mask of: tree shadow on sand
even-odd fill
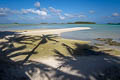
[[[23,64],[29,59],[31,55],[36,53],[38,53],[34,51],[40,46],[40,45],[45,44],[49,41],[60,42],[54,39],[55,38],[59,37],[55,35],[50,35],[36,36],[28,36],[16,34],[12,35],[14,36],[8,36],[7,38],[7,34],[5,37],[4,35],[6,42],[4,42],[0,43],[0,45],[3,47],[0,48],[0,52],[6,56],[16,51],[18,51],[26,49],[26,44],[33,45],[35,45],[32,43],[39,41],[37,45],[30,50],[32,51],[24,52],[19,52],[15,54],[9,56],[9,58],[14,57],[16,57],[22,55],[27,55],[27,56],[21,63]],[[17,47],[18,48],[14,47],[14,43],[23,44],[23,46]],[[5,50],[3,49],[8,48]]]
[[[16,34],[16,32],[10,31],[0,31],[0,39],[2,39],[6,37],[7,36],[12,36]]]
[[[115,71],[117,72],[113,71],[110,72],[106,75],[103,71],[112,66],[116,66],[119,67],[120,65],[120,57],[118,57],[110,55],[107,53],[101,51],[97,51],[93,50],[93,48],[97,48],[98,47],[91,46],[84,44],[86,45],[82,44],[84,45],[79,44],[75,44],[76,48],[74,49],[73,49],[69,46],[65,44],[63,44],[66,48],[71,56],[65,56],[59,51],[55,49],[54,52],[56,53],[55,57],[57,57],[56,60],[60,62],[61,62],[60,66],[57,67],[57,69],[65,71],[67,68],[69,71],[69,73],[76,72],[75,76],[76,75],[79,75],[80,79],[73,78],[75,79],[73,80],[102,80],[100,79],[105,80],[109,80],[107,79],[111,80],[115,79],[119,80],[120,76],[116,75],[118,76],[112,76],[112,78],[108,77],[105,76],[108,76],[110,74],[114,74],[119,71]],[[71,78],[70,80],[72,80]]]
[[[0,64],[1,62],[0,71],[0,80],[27,80],[31,79],[26,74],[25,72],[27,71],[23,70],[23,67],[25,67],[24,64],[25,63],[27,62],[31,55],[35,53],[35,51],[39,46],[39,45],[47,43],[47,39],[52,41],[59,42],[53,39],[52,38],[56,37],[54,36],[55,37],[48,35],[44,36],[40,37],[42,36],[37,36],[37,39],[34,35],[34,37],[21,35],[15,34],[13,36],[9,36],[8,38],[8,35],[4,36],[4,37],[6,41],[4,42],[0,42]],[[30,41],[34,42],[39,40],[40,42],[29,52],[20,52],[13,54],[12,53],[16,51],[20,51],[26,49],[26,44],[29,44],[27,43],[23,43],[23,41]],[[20,61],[16,61],[16,62],[11,59],[13,57],[21,56],[22,55],[27,55],[25,59]],[[23,46],[17,47],[14,46],[14,43],[24,44]],[[32,44],[31,42],[30,44]]]
[[[22,63],[25,63],[35,51],[39,46],[48,42],[49,41],[60,42],[54,39],[52,39],[58,37],[55,35],[42,35],[40,41],[32,50],[24,60]]]
[[[34,54],[36,49],[41,45],[46,43],[50,40],[51,41],[60,42],[56,40],[53,38],[57,36],[45,35],[41,37],[39,36],[36,37],[20,35],[14,35],[14,37],[11,37],[7,38],[7,42],[1,42],[0,45],[0,80],[37,80],[35,79],[42,80],[90,80],[90,77],[94,78],[96,77],[95,72],[96,74],[96,70],[98,70],[98,74],[101,74],[102,74],[102,72],[100,73],[99,70],[101,71],[101,67],[109,67],[107,65],[118,65],[120,60],[118,57],[113,56],[109,55],[106,53],[96,52],[91,49],[93,48],[86,49],[88,48],[80,48],[84,46],[85,45],[75,44],[77,49],[73,49],[69,46],[65,44],[63,44],[66,49],[66,51],[67,49],[70,55],[71,53],[71,57],[67,56],[65,56],[60,52],[58,50],[54,50],[55,54],[56,52],[57,61],[61,61],[61,65],[57,68],[51,66],[44,63],[34,61],[30,61],[29,59],[32,54]],[[39,41],[37,45],[30,51],[26,52],[20,52],[13,54],[12,53],[16,51],[20,51],[26,49],[26,46],[27,42],[23,43],[23,42],[27,40],[32,42],[29,44],[33,45],[32,43],[36,42],[34,41]],[[20,61],[16,61],[16,62],[11,59],[13,57],[21,56],[22,55],[26,55],[25,59],[24,59]],[[23,46],[17,47],[14,46],[14,42],[22,44],[24,44]],[[67,72],[61,69],[65,67],[71,68],[69,70],[71,72],[68,72]],[[77,74],[75,74],[69,73],[72,72],[74,72],[75,70]],[[103,54],[100,56],[96,55],[97,54]],[[102,66],[101,63],[104,64],[105,64],[105,66]],[[95,56],[91,56],[92,53]],[[86,55],[84,57],[84,54],[88,54]],[[89,55],[90,57],[85,57]],[[103,57],[102,55],[106,54]],[[78,57],[78,56],[82,56],[83,57]],[[96,68],[95,65],[98,65]],[[89,68],[85,67],[88,66],[89,66]]]

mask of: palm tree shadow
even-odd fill
[[[40,42],[36,45],[28,55],[23,61],[22,64],[24,64],[30,57],[34,52],[35,54],[35,51],[40,45],[45,44],[49,41],[48,40],[52,41],[59,42],[59,41],[52,39],[58,37],[54,35],[43,35],[41,38]]]
[[[82,80],[82,78],[78,76],[63,72],[63,71],[57,69],[43,63],[38,62],[34,61],[27,61],[28,63],[32,63],[31,64],[24,66],[25,73],[26,72],[28,72],[29,76],[32,76],[33,77],[37,75],[37,76],[36,80],[39,76],[40,80],[48,79],[46,80],[54,80],[52,79],[57,80]],[[29,72],[30,69],[31,72]]]
[[[100,55],[104,54],[105,56],[104,52],[100,51],[98,52],[92,49],[99,49],[95,46],[91,46],[87,44],[80,44],[76,43],[73,45],[77,47],[74,49],[72,48],[68,45],[64,43],[62,43],[63,47],[64,45],[65,47],[68,52],[72,57],[77,56],[87,56],[96,55]]]
[[[71,47],[64,43],[61,44],[67,49],[68,53],[72,56],[74,56],[74,52],[72,51],[74,51]]]
[[[54,78],[57,80],[63,79],[65,80],[69,79],[69,80],[74,78],[74,79],[78,80],[81,78],[78,76],[72,75],[56,69],[52,67],[42,63],[33,61],[29,61],[30,56],[35,53],[35,51],[39,46],[39,45],[47,43],[47,40],[49,40],[57,42],[59,41],[57,41],[46,38],[46,36],[43,36],[42,39],[38,39],[41,41],[29,52],[19,52],[15,54],[11,54],[16,51],[24,50],[26,48],[25,44],[24,46],[16,47],[14,46],[14,42],[18,43],[22,43],[20,42],[26,39],[26,40],[30,40],[32,39],[27,39],[32,37],[27,37],[27,38],[22,36],[20,37],[22,38],[21,40],[18,36],[14,36],[14,38],[12,37],[7,38],[7,40],[9,41],[0,43],[1,47],[0,45],[0,64],[1,62],[0,71],[1,72],[0,75],[1,76],[0,79],[1,80],[9,80],[7,79],[12,80],[31,80],[31,77],[35,75],[36,69],[36,68],[41,72],[38,75],[42,78],[40,79],[47,78],[48,80],[52,80]],[[27,56],[24,60],[20,61],[16,61],[16,62],[11,59],[11,58],[16,57],[21,55],[27,55]],[[33,72],[29,72],[30,69]],[[18,39],[13,39],[16,38]],[[27,71],[27,75],[26,73]],[[9,76],[8,74],[9,72]],[[52,77],[51,75],[52,73]],[[6,48],[8,49],[5,49]],[[27,64],[28,63],[30,64]],[[58,79],[59,78],[61,79]]]
[[[39,42],[31,51],[25,52],[20,53],[22,52],[20,52],[9,56],[9,58],[16,57],[22,55],[27,55],[25,59],[23,61],[19,61],[23,64],[32,56],[32,54],[38,53],[34,51],[40,46],[40,45],[45,44],[49,41],[58,42],[60,42],[56,40],[53,38],[57,38],[57,36],[55,35],[50,35],[36,36],[28,36],[16,34],[14,35],[9,37],[5,37],[5,39],[8,41],[4,43],[5,42],[0,43],[2,46],[0,49],[0,52],[6,54],[5,56],[6,56],[16,51],[22,50],[26,48],[26,44],[28,44],[32,45],[35,41],[39,41]],[[23,44],[25,45],[23,46],[21,46],[17,48],[14,47],[14,43]],[[5,48],[7,47],[9,48],[4,51],[1,51]],[[24,42],[27,41],[32,41],[28,43],[29,42]]]
[[[73,56],[65,56],[59,51],[55,49],[54,52],[57,54],[54,56],[58,58],[56,60],[62,63],[61,64],[61,65],[56,68],[58,69],[62,69],[67,67],[67,68],[69,67],[70,68],[70,72],[78,71],[77,72],[77,74],[82,74],[85,78],[82,79],[85,80],[91,80],[90,76],[96,79],[98,79],[98,75],[105,74],[101,71],[109,67],[114,65],[115,66],[120,66],[120,58],[112,55],[110,55],[107,53],[99,51],[94,51],[93,48],[95,46],[83,45],[79,44],[75,44],[76,46],[76,48],[75,49],[71,49],[71,47],[68,47],[70,46],[64,44],[65,47],[66,45],[66,50],[67,48],[68,52],[72,52],[72,54]],[[71,55],[71,53],[69,53],[70,55]],[[72,51],[69,51],[70,50]]]
[[[16,32],[10,31],[0,31],[0,39],[2,39],[6,37],[7,36],[12,36],[16,34]]]
[[[34,36],[33,38],[30,36],[21,36],[21,38],[17,37],[19,36],[17,35],[9,38],[12,38],[10,41],[8,37],[8,42],[4,42],[0,43],[0,80],[31,80],[31,79],[36,77],[37,78],[41,78],[42,80],[47,78],[49,80],[85,80],[90,80],[90,76],[94,77],[95,79],[96,75],[93,73],[96,73],[96,69],[97,70],[101,69],[101,63],[104,64],[104,67],[108,67],[105,65],[118,65],[120,60],[118,57],[112,56],[106,53],[101,52],[97,52],[93,50],[91,49],[93,48],[80,48],[84,46],[85,45],[75,44],[77,49],[71,49],[71,47],[65,44],[64,45],[69,52],[71,52],[70,55],[75,57],[73,58],[74,57],[65,56],[59,51],[58,50],[54,50],[54,51],[56,54],[57,60],[62,62],[60,66],[57,69],[50,66],[42,63],[40,62],[30,61],[29,59],[31,55],[35,53],[36,50],[40,45],[45,44],[50,40],[53,41],[58,42],[60,42],[53,39],[55,38],[54,37],[46,35],[45,35],[41,37],[39,36],[35,38]],[[12,54],[13,52],[23,50],[27,47],[25,46],[15,47],[13,43],[16,42],[20,43],[24,40],[27,40],[32,42],[36,41],[40,41],[39,42],[30,52],[21,52],[14,54]],[[65,67],[67,66],[71,67],[70,71],[72,72],[76,69],[78,74],[81,74],[85,77],[83,77],[65,72],[59,69],[63,68],[61,67]],[[12,57],[16,57],[21,55],[27,55],[27,56],[24,60],[20,61],[22,62],[22,64],[17,61],[16,62],[11,59]],[[94,67],[94,65],[98,65],[98,67]],[[82,56],[83,57],[78,57],[78,56]],[[89,66],[89,68],[85,67],[88,66]],[[100,74],[99,71],[98,74]],[[13,39],[16,38],[18,39]],[[47,38],[52,38],[50,39]],[[11,56],[8,56],[9,55]],[[102,72],[101,73],[102,75]]]
[[[6,41],[8,42],[1,42],[0,45],[0,80],[14,80],[25,79],[23,80],[27,79],[25,80],[31,80],[29,78],[25,73],[20,67],[21,66],[16,66],[18,65],[17,62],[16,62],[11,59],[12,58],[8,56],[11,55],[12,57],[13,54],[12,53],[16,51],[24,50],[26,47],[26,46],[15,47],[13,43],[12,44],[11,40]],[[16,74],[14,70],[16,70],[16,69],[20,71],[17,73]],[[20,75],[19,72],[23,74]],[[18,74],[19,76],[17,76]]]
[[[26,45],[27,44],[32,44],[32,42],[34,42],[40,40],[40,36],[35,36],[37,37],[33,36],[27,36],[23,35],[15,34],[15,32],[7,32],[3,31],[5,32],[0,32],[1,36],[0,34],[0,38],[4,38],[5,40],[5,42],[0,42],[0,62],[1,64],[0,71],[4,73],[3,74],[1,73],[0,76],[0,80],[20,80],[18,79],[25,80],[30,80],[30,79],[26,74],[26,73],[20,68],[24,65],[19,63],[21,61],[16,61],[16,62],[11,59],[11,58],[23,55],[26,55],[31,56],[31,53],[29,52],[19,52],[27,48]],[[14,43],[20,44],[24,44],[22,46],[16,47],[15,48]],[[17,74],[17,77],[15,71],[10,71],[13,70],[14,70],[13,68],[15,68],[16,71],[17,70],[20,72],[17,72],[22,74]],[[26,42],[23,41],[28,41],[30,42],[31,40],[31,43]],[[11,74],[7,75],[9,74],[7,72],[13,73]],[[17,53],[15,52],[20,51]],[[10,67],[11,70],[9,70]],[[3,75],[4,74],[6,75],[3,76]],[[7,69],[8,71],[6,71]],[[23,63],[23,60],[22,61]],[[1,76],[2,75],[2,78]],[[6,79],[7,78],[9,79]]]

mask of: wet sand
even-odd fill
[[[70,28],[56,29],[51,29],[43,30],[45,29],[41,30],[28,30],[21,32],[20,33],[20,34],[31,35],[40,35],[45,34],[43,35],[52,34],[56,34],[60,35],[62,33],[67,32],[81,30],[83,30],[92,29],[88,27],[76,27],[74,28]]]

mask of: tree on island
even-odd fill
[[[15,22],[12,24],[20,24],[16,22]]]
[[[120,23],[108,23],[106,24],[111,24],[120,25]]]
[[[78,21],[76,22],[71,23],[73,22],[66,23],[69,24],[97,24],[94,22],[82,22]]]

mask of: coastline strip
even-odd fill
[[[87,30],[92,28],[89,27],[77,27],[73,28],[69,28],[57,29],[52,29],[42,30],[38,30],[30,31],[20,32],[19,34],[32,35],[40,35],[45,34],[43,35],[51,34],[55,34],[60,35],[61,33],[74,31],[81,30]]]

